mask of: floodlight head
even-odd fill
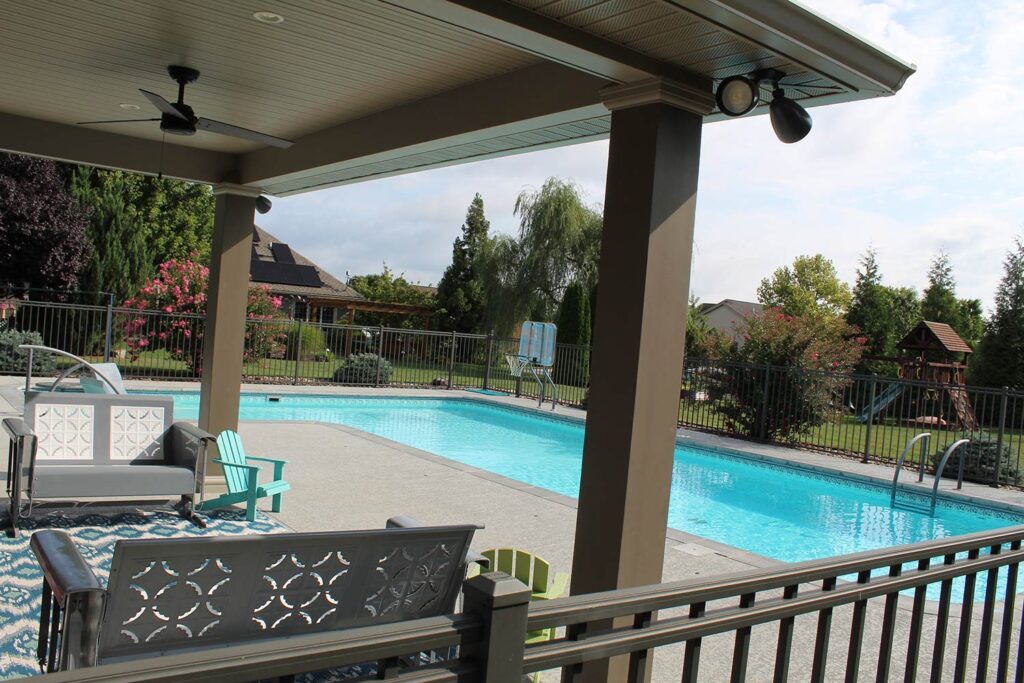
[[[773,129],[781,142],[789,144],[802,140],[810,131],[812,127],[812,119],[808,112],[799,104],[790,98],[786,97],[782,88],[777,86],[773,92],[773,98],[769,108],[770,117]]]
[[[758,83],[745,76],[733,76],[723,80],[719,85],[716,92],[716,100],[719,110],[724,114],[731,117],[738,117],[747,114],[759,103],[760,95]]]

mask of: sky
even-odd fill
[[[929,262],[940,249],[950,253],[960,297],[980,298],[989,312],[1006,252],[1024,231],[1024,116],[1024,3],[1017,0],[950,0],[916,1],[810,0],[808,6],[918,68],[897,96],[811,109],[815,124],[808,138],[791,146],[778,142],[765,115],[705,125],[703,134],[691,289],[703,302],[730,298],[754,300],[760,280],[798,255],[820,253],[833,261],[842,279],[852,283],[861,254],[874,247],[886,284],[924,289]],[[575,180],[589,203],[602,205],[608,144],[600,141],[434,170],[276,199],[271,213],[258,217],[261,225],[338,277],[381,271],[383,263],[413,282],[436,284],[451,259],[451,248],[474,193],[481,193],[492,231],[515,233],[519,225],[512,208],[520,191],[536,189],[550,176]]]

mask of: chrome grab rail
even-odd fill
[[[55,391],[58,384],[79,368],[86,367],[95,376],[102,380],[110,387],[114,394],[123,394],[124,392],[102,371],[88,361],[71,353],[51,347],[41,345],[23,344],[17,348],[28,351],[25,391],[31,390],[32,368],[34,351],[42,351],[52,353],[66,357],[77,363],[60,373],[51,386],[50,391]]]
[[[911,439],[907,444],[897,461],[891,489],[890,506],[895,504],[899,476],[902,470],[905,460],[915,443],[922,440],[919,474],[919,481],[923,481],[925,453],[926,455],[927,444],[931,437],[931,433],[920,433]]]
[[[947,461],[955,451],[964,445],[970,443],[970,439],[962,439],[953,443],[945,452],[937,468],[935,474],[930,506],[930,513],[934,515],[936,504],[938,489],[942,474]],[[964,457],[962,451],[960,455],[957,483],[956,490],[962,489],[964,469]]]

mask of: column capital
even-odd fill
[[[262,193],[261,188],[231,183],[220,183],[213,186],[213,195],[227,194],[255,198],[259,197]]]
[[[612,111],[656,103],[663,103],[702,116],[711,113],[716,105],[713,93],[694,86],[670,79],[656,78],[603,88],[600,93],[605,107]]]

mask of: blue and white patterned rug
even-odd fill
[[[42,573],[29,546],[32,531],[47,528],[61,529],[72,537],[82,555],[104,582],[107,578],[116,540],[125,539],[278,533],[289,530],[284,525],[261,513],[255,522],[247,522],[243,511],[232,508],[201,513],[208,525],[206,529],[196,527],[170,508],[144,507],[86,507],[51,510],[37,509],[31,520],[23,520],[19,538],[11,539],[3,535],[0,539],[0,679],[34,675],[40,673],[35,658],[41,599]]]

